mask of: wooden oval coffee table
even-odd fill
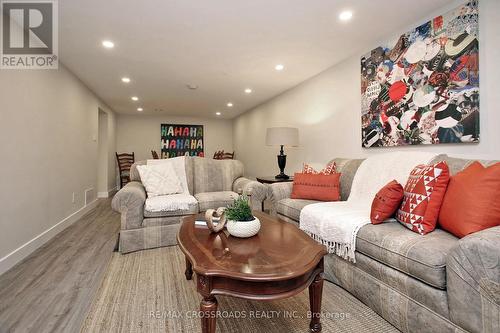
[[[192,279],[193,270],[196,274],[197,290],[203,297],[200,307],[202,332],[214,333],[216,328],[217,308],[216,295],[226,295],[245,299],[266,301],[291,297],[309,287],[310,309],[311,313],[310,332],[321,332],[320,322],[323,279],[323,258],[327,253],[326,247],[316,242],[292,224],[273,218],[267,214],[255,212],[254,215],[261,220],[261,229],[256,236],[244,240],[230,236],[227,232],[211,233],[205,225],[195,225],[195,220],[203,220],[202,216],[191,216],[184,218],[177,237],[179,246],[186,257],[186,266],[185,275],[188,280]]]

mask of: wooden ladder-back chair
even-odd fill
[[[130,169],[132,165],[135,161],[135,156],[133,151],[130,155],[130,153],[122,153],[120,154],[116,153],[116,156],[119,169],[120,181],[120,188],[121,188],[129,182],[130,182]]]
[[[213,156],[213,159],[219,160],[219,158],[220,160],[223,153],[223,151],[216,151]]]
[[[232,153],[224,152],[224,150],[222,150],[214,153],[214,157],[213,158],[218,160],[233,159],[235,154],[233,151]]]
[[[234,155],[235,155],[234,151],[231,153],[227,152],[223,152],[221,160],[222,159],[234,159]]]

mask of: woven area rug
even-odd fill
[[[184,275],[185,259],[178,247],[168,247],[123,255],[114,253],[107,272],[83,326],[82,332],[201,332],[198,313],[200,296],[196,291],[194,280],[187,281]],[[307,317],[309,309],[308,289],[293,298],[269,302],[248,301],[229,297],[217,297],[220,314],[217,320],[217,332],[241,332],[308,332],[309,319]],[[323,332],[398,332],[397,330],[366,306],[338,286],[325,281],[323,291],[322,314]]]

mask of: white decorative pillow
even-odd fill
[[[174,170],[178,178],[183,189],[183,194],[190,194],[187,182],[186,171],[185,167],[186,163],[186,156],[179,156],[179,157],[164,159],[151,160],[147,160],[147,165],[163,165],[167,164],[171,166]]]
[[[183,193],[183,188],[179,179],[173,167],[169,164],[161,164],[157,165],[138,165],[137,168],[141,177],[141,181],[146,189],[148,197],[152,197],[179,193]]]

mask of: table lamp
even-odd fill
[[[296,147],[299,145],[299,141],[298,128],[284,127],[275,127],[267,129],[266,138],[266,145],[271,146],[280,146],[280,153],[277,157],[280,174],[274,177],[277,179],[289,179],[289,176],[284,173],[284,171],[286,164],[286,156],[284,153],[284,146],[292,147]]]

